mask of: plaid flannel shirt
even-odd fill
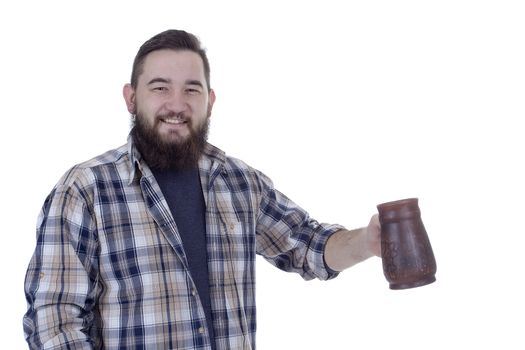
[[[25,289],[29,309],[24,317],[24,333],[31,349],[211,349],[204,312],[189,271],[183,246],[169,208],[151,171],[142,160],[130,137],[127,144],[73,168],[65,174],[46,199],[37,223],[37,245],[26,274]],[[323,253],[326,239],[341,226],[320,224],[273,187],[272,182],[263,174],[208,144],[199,162],[200,175],[206,206],[207,248],[211,302],[217,349],[255,349],[256,314],[255,301],[255,258],[258,253],[280,269],[299,273],[305,279],[330,279],[337,274],[325,267]]]

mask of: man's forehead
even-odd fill
[[[150,53],[145,57],[144,65],[151,69],[156,67],[161,68],[167,66],[175,67],[180,66],[196,68],[204,71],[204,65],[201,57],[196,53],[192,51],[188,50],[179,50],[163,49],[161,50],[157,50]]]
[[[154,51],[148,54],[145,58],[141,73],[138,79],[144,79],[149,80],[158,77],[173,81],[178,77],[183,79],[204,80],[204,67],[202,59],[197,53],[187,50],[170,50],[164,49]]]

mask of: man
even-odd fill
[[[196,37],[183,31],[169,30],[155,36],[142,45],[134,61],[130,84],[125,85],[123,95],[134,122],[127,144],[74,167],[63,176],[45,202],[37,224],[37,246],[28,269],[25,285],[28,310],[24,318],[24,332],[31,349],[254,349],[256,324],[255,309],[255,257],[258,253],[280,269],[298,273],[305,279],[331,279],[345,268],[379,253],[379,222],[374,215],[366,228],[349,231],[340,226],[320,224],[275,188],[269,178],[239,160],[228,157],[220,150],[206,142],[209,121],[216,96],[210,85],[210,70],[207,57]]]

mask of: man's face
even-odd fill
[[[212,107],[215,100],[215,96],[212,90],[208,91],[204,71],[202,60],[198,54],[190,51],[159,50],[149,53],[145,58],[142,71],[140,75],[135,89],[128,83],[124,88],[124,95],[129,112],[142,119],[142,123],[146,125],[156,134],[159,142],[165,145],[170,145],[180,144],[190,138],[192,133],[196,132],[205,125],[211,114]]]

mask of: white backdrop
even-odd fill
[[[14,349],[26,348],[22,332],[22,317],[26,307],[23,292],[23,277],[35,243],[34,227],[41,204],[57,180],[70,166],[125,143],[130,121],[120,91],[129,78],[132,60],[140,44],[153,35],[168,28],[186,29],[198,35],[207,48],[212,67],[212,83],[217,95],[209,141],[268,174],[280,189],[320,221],[340,223],[350,228],[366,225],[377,203],[408,197],[419,197],[424,220],[438,263],[437,283],[407,291],[389,291],[379,259],[371,259],[347,271],[334,280],[304,282],[297,275],[286,274],[258,259],[258,349],[420,349],[478,348],[523,349],[524,281],[523,264],[524,135],[519,119],[525,117],[525,9],[522,1],[414,1],[157,1],[34,1],[1,2],[0,15],[1,183],[2,187],[0,264],[4,285],[0,290],[3,309],[0,317],[1,341]]]

